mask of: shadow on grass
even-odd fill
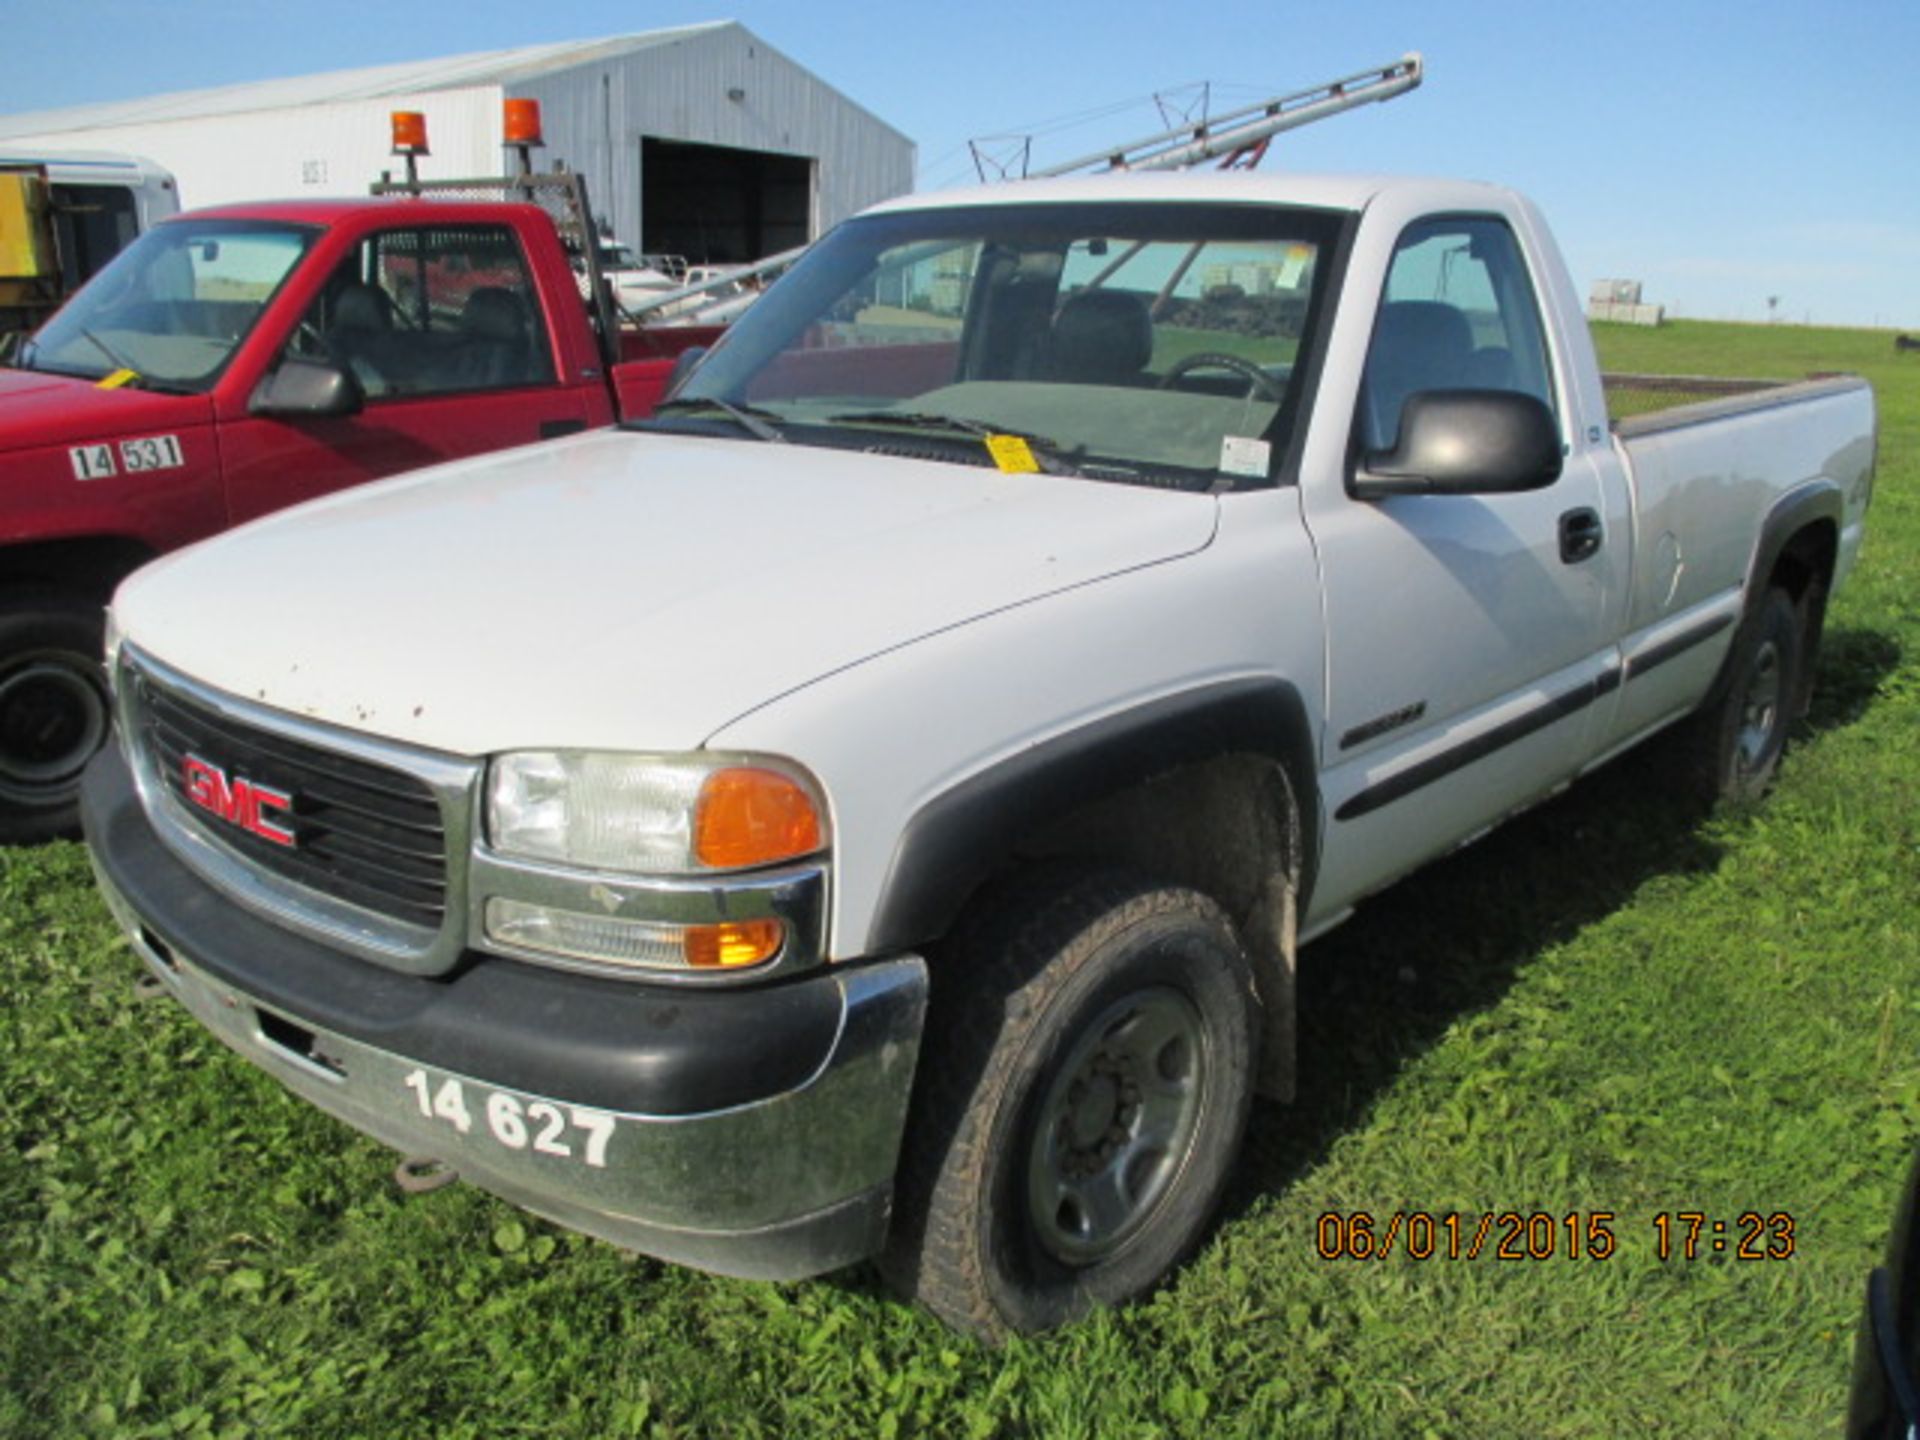
[[[1523,966],[1551,947],[1619,909],[1649,879],[1710,870],[1720,856],[1704,825],[1711,808],[1691,793],[1677,745],[1662,737],[1620,757],[1551,802],[1503,826],[1478,843],[1428,866],[1362,906],[1351,920],[1301,952],[1299,986],[1299,1095],[1293,1106],[1257,1101],[1244,1154],[1222,1215],[1237,1216],[1262,1197],[1278,1193],[1321,1161],[1336,1138],[1359,1122],[1404,1066],[1431,1047],[1458,1018],[1497,1004]],[[1893,638],[1875,631],[1843,630],[1826,635],[1807,730],[1818,733],[1849,725],[1865,714],[1902,652]]]
[[[1816,680],[1806,726],[1816,733],[1842,727],[1860,719],[1871,706],[1884,679],[1898,667],[1904,654],[1896,638],[1878,631],[1845,629],[1827,631],[1821,642]]]

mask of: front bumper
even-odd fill
[[[88,769],[81,813],[100,888],[135,949],[175,997],[219,1038],[305,1099],[405,1154],[440,1158],[476,1185],[567,1226],[676,1263],[748,1278],[788,1279],[822,1272],[871,1255],[883,1240],[925,1005],[926,965],[914,955],[825,970],[783,983],[726,991],[655,987],[474,954],[441,979],[400,974],[291,933],[228,902],[162,845],[147,822],[121,755],[111,746]]]

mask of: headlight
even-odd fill
[[[720,755],[662,756],[569,751],[507,753],[493,761],[488,790],[487,831],[491,846],[499,852],[571,866],[643,874],[679,874],[752,868],[813,854],[827,846],[827,823],[816,785],[792,766],[753,757]]]
[[[487,940],[506,951],[625,968],[689,972],[746,971],[788,956],[818,954],[818,911],[773,900],[800,885],[818,901],[820,876],[797,876],[791,868],[721,882],[716,872],[752,871],[817,854],[828,845],[825,806],[816,782],[788,762],[741,755],[697,754],[665,756],[569,751],[513,752],[493,760],[487,788],[486,833],[492,855],[542,861],[556,869],[525,873],[487,861],[480,866],[483,925]],[[643,900],[637,909],[626,903],[634,894],[661,897],[670,892],[643,886],[677,883],[679,899]],[[685,895],[699,896],[689,911]]]

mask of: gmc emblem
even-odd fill
[[[290,848],[296,845],[295,833],[273,821],[272,814],[290,815],[293,798],[287,793],[244,779],[230,779],[224,770],[189,753],[184,759],[183,770],[187,800],[218,818],[274,844]]]

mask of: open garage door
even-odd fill
[[[680,255],[693,264],[744,263],[806,244],[810,240],[814,162],[811,158],[651,138],[642,139],[642,232],[640,248],[645,252]]]

